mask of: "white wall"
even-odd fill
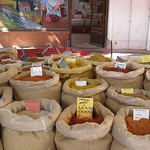
[[[117,42],[119,44],[113,44],[113,48],[116,49],[146,49],[147,47],[148,24],[149,18],[148,20],[149,12],[149,8],[150,0],[109,0],[109,8],[108,27],[108,33],[107,37],[108,39],[113,41],[113,43]]]

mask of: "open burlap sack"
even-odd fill
[[[77,97],[89,97],[94,99],[92,100],[99,102],[103,104],[105,104],[105,98],[106,100],[105,91],[108,87],[108,83],[105,80],[101,79],[95,79],[81,78],[77,77],[79,78],[75,78],[67,80],[63,85],[63,91],[61,97],[61,101],[62,107],[63,109],[74,103],[76,103]],[[71,84],[75,82],[76,81],[87,81],[88,84],[97,84],[97,86],[95,87],[84,90],[77,90],[70,87]]]
[[[12,88],[10,87],[0,87],[0,98],[1,96],[0,101],[0,108],[4,107],[5,106],[13,101],[12,97],[13,95]]]
[[[0,60],[2,56],[4,56],[9,55],[12,60],[18,60],[18,52],[16,48],[12,47],[4,47],[6,48],[1,48],[0,51]]]
[[[143,84],[145,90],[150,91],[150,70],[147,70],[146,72],[146,76],[144,81]]]
[[[60,114],[61,112],[61,108],[59,104],[55,101],[53,100],[43,99],[39,99],[36,101],[40,101],[40,113],[28,113],[25,111],[26,107],[26,101],[16,101],[10,104],[9,104],[0,110],[0,121],[2,125],[3,129],[2,130],[2,137],[3,145],[5,150],[46,150],[50,149],[51,150],[55,150],[54,137],[54,133],[53,128],[56,120]]]
[[[54,72],[48,70],[44,70],[43,68],[43,74],[51,76],[52,78],[48,80],[35,82],[33,81],[27,81],[15,80],[21,77],[28,76],[30,76],[30,71],[27,71],[20,74],[9,80],[10,83],[12,88],[13,88],[14,100],[16,100],[33,99],[45,98],[52,99],[56,100],[59,104],[60,102],[61,86],[61,82],[59,80],[59,75]]]
[[[104,121],[100,124],[87,122],[82,124],[77,124],[70,126],[69,124],[70,120],[74,115],[75,117],[76,109],[76,104],[73,104],[66,108],[62,113],[56,123],[56,128],[57,130],[55,138],[55,142],[56,144],[57,150],[80,150],[78,149],[87,150],[98,150],[100,149],[105,150],[109,150],[111,145],[112,139],[112,137],[110,133],[109,132],[111,128],[114,116],[112,112],[101,104],[97,102],[94,102],[94,109],[96,113],[96,114],[101,115],[104,117]]]
[[[111,63],[97,66],[96,69],[97,75],[98,73],[97,78],[101,78],[105,80],[109,83],[110,86],[126,88],[140,88],[138,89],[142,88],[143,83],[143,79],[144,67],[142,66],[138,68],[137,63],[135,63],[127,62],[126,65],[127,63],[127,68],[134,70],[127,73],[111,71],[106,71],[102,69],[105,68],[110,68],[115,67],[115,63]]]
[[[78,66],[77,68],[69,69],[59,68],[58,66],[58,62],[60,61],[55,62],[52,66],[52,70],[57,73],[58,73],[60,77],[60,81],[63,83],[67,80],[71,78],[79,77],[82,78],[86,77],[89,78],[93,78],[93,73],[91,71],[92,67],[91,63],[86,60],[87,59],[81,58],[76,58],[76,65]]]
[[[115,117],[113,126],[112,130],[112,134],[116,141],[121,144],[125,146],[127,149],[132,150],[149,150],[150,146],[150,136],[149,134],[142,136],[134,135],[130,132],[128,130],[126,124],[125,118],[128,116],[132,116],[133,114],[133,109],[150,109],[149,107],[136,107],[128,106],[130,107],[121,108],[120,110]]]

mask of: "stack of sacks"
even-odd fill
[[[76,103],[77,97],[86,97],[93,98],[93,100],[99,102],[103,104],[105,104],[105,93],[104,93],[107,88],[108,88],[108,84],[105,80],[101,79],[96,79],[80,78],[74,78],[66,81],[63,85],[63,89],[62,93],[61,100],[62,107],[63,109],[74,103]],[[75,83],[77,81],[87,81],[87,85],[83,86],[76,86]]]
[[[96,115],[101,116],[104,118],[103,122],[100,124],[93,122],[87,122],[80,124],[78,124],[70,125],[70,121],[72,117],[74,117],[76,113],[76,109],[77,105],[75,104],[73,104],[66,108],[62,113],[56,123],[56,129],[57,129],[55,137],[55,141],[57,149],[58,150],[101,150],[99,149],[105,150],[109,150],[111,145],[112,139],[113,139],[110,133],[109,132],[111,128],[114,116],[112,112],[101,104],[97,102],[94,102],[94,110],[96,114]]]
[[[2,56],[6,56],[9,55],[12,60],[18,60],[18,52],[16,48],[11,47],[7,47],[5,48],[1,48],[0,51],[0,60]]]
[[[144,89],[150,91],[150,70],[146,71],[146,74],[145,79],[143,83]]]
[[[134,90],[133,94],[121,94],[121,88],[109,87],[106,93],[107,97],[106,101],[106,105],[112,112],[116,114],[119,110],[121,107],[132,106],[143,106],[150,107],[150,92],[142,89],[132,89]]]
[[[59,80],[59,75],[54,72],[48,70],[44,70],[43,68],[43,76],[37,76],[31,77],[30,72],[31,71],[27,71],[20,74],[9,80],[10,83],[12,88],[13,88],[14,98],[14,100],[18,100],[16,101],[27,99],[37,99],[42,98],[53,99],[60,103],[61,86],[61,82]]]
[[[66,80],[76,77],[84,78],[85,77],[89,78],[93,78],[93,75],[91,71],[92,67],[91,63],[86,60],[87,59],[81,58],[76,58],[76,66],[74,68],[70,69],[59,68],[58,65],[58,61],[53,64],[52,66],[52,70],[60,75],[60,80],[63,84]]]
[[[126,65],[127,66],[126,69],[115,68],[115,65],[117,64],[113,63],[105,64],[100,66],[100,65],[96,67],[97,77],[97,78],[101,78],[106,80],[110,86],[118,87],[123,88],[138,88],[138,89],[142,88],[143,84],[143,78],[144,68],[143,66],[139,67],[138,67],[137,63],[135,63],[127,62]]]
[[[150,148],[150,134],[148,121],[149,123],[150,121],[149,119],[147,119],[133,120],[133,109],[150,109],[148,108],[143,108],[128,106],[130,107],[121,108],[120,110],[115,117],[113,126],[112,130],[112,134],[114,138],[113,142],[110,150],[149,150]]]
[[[0,110],[0,120],[2,127],[2,142],[5,150],[55,150],[54,135],[53,127],[54,127],[55,122],[60,114],[61,112],[61,108],[59,104],[56,101],[47,99],[39,99],[40,103],[40,113],[30,113],[25,111],[26,107],[26,101],[16,101],[10,104],[9,104]]]

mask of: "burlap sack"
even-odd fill
[[[94,108],[95,112],[99,115],[101,115],[104,117],[104,121],[100,124],[87,122],[82,124],[78,124],[70,126],[69,123],[70,119],[75,115],[76,111],[76,104],[73,104],[66,108],[62,113],[56,123],[56,128],[58,132],[56,132],[55,141],[57,149],[58,150],[71,150],[69,149],[78,150],[80,149],[85,150],[99,150],[100,148],[103,150],[109,150],[112,141],[112,137],[109,133],[109,132],[111,128],[114,116],[113,113],[101,104],[97,102],[94,102]]]
[[[52,66],[52,70],[57,73],[58,73],[60,77],[60,80],[63,84],[66,80],[77,77],[83,78],[85,77],[89,78],[93,78],[93,75],[91,71],[92,67],[91,63],[86,60],[87,59],[81,58],[76,58],[76,62],[77,66],[81,66],[80,67],[71,69],[58,68],[58,61],[53,64]]]
[[[150,146],[150,136],[149,134],[142,136],[134,135],[130,132],[128,130],[126,126],[126,122],[125,119],[128,115],[129,116],[133,115],[133,109],[150,109],[147,107],[148,108],[144,107],[136,107],[128,106],[130,107],[121,108],[120,110],[115,117],[113,126],[112,130],[112,134],[116,141],[121,144],[125,146],[126,147],[128,148],[126,149],[133,150],[149,150]]]
[[[0,120],[3,127],[2,132],[2,137],[3,145],[5,150],[55,150],[54,138],[54,134],[53,129],[55,122],[61,112],[61,108],[57,102],[53,100],[43,99],[39,99],[40,103],[41,110],[40,113],[27,113],[24,111],[26,106],[26,101],[16,101],[6,106],[0,110]]]
[[[12,47],[4,47],[6,48],[1,48],[0,51],[0,60],[2,56],[4,56],[9,55],[12,60],[18,60],[18,52],[16,48]]]
[[[3,150],[3,147],[1,139],[0,142],[0,150]]]
[[[114,139],[112,143],[111,148],[110,150],[130,150],[127,148],[123,145],[119,143]]]
[[[146,76],[144,81],[143,84],[145,90],[150,91],[150,70],[147,70],[146,72]]]
[[[108,88],[108,84],[105,80],[101,79],[96,79],[80,78],[74,78],[67,80],[63,85],[63,89],[62,87],[63,91],[61,97],[61,101],[62,107],[63,109],[74,103],[76,103],[77,97],[89,97],[94,99],[92,100],[99,102],[103,104],[105,104],[105,100],[106,98],[105,93],[104,93],[107,88]],[[70,84],[76,81],[87,81],[87,83],[92,83],[97,82],[98,86],[84,90],[78,90],[70,88]]]
[[[30,73],[29,71],[24,72],[19,75],[18,75],[11,79],[9,81],[13,89],[14,99],[15,100],[31,99],[35,99],[44,98],[53,99],[60,103],[61,86],[61,82],[59,80],[59,75],[54,72],[53,72],[46,70],[43,69],[43,74],[49,75],[53,77],[54,78],[44,81],[40,81],[36,82],[32,81],[25,81],[15,80],[21,77],[27,76],[31,74]]]
[[[1,108],[10,103],[14,100],[12,98],[13,94],[12,89],[11,87],[0,87],[0,98],[1,96],[0,101],[0,108]]]

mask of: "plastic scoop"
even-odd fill
[[[21,61],[29,61],[29,59],[27,55],[27,54],[24,53],[23,47],[22,46],[22,51],[23,55],[21,57]]]
[[[50,48],[50,45],[48,45],[43,51],[42,53],[37,53],[33,55],[39,57],[44,57],[44,53]]]
[[[70,44],[70,40],[68,40],[67,43],[67,47],[66,51],[64,51],[63,55],[65,55],[70,56],[71,54],[71,53],[69,49]]]
[[[58,66],[61,68],[68,69],[70,69],[70,68],[63,58],[62,57],[57,47],[56,49],[57,51],[61,58],[62,59],[58,62]]]

